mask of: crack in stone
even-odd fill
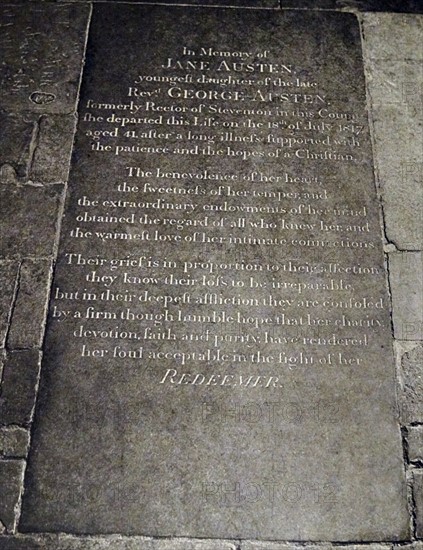
[[[405,465],[410,464],[409,455],[409,454],[408,431],[406,427],[401,427],[402,442],[403,450],[403,454]]]
[[[7,328],[4,340],[5,344],[7,350],[8,348],[7,344],[11,328],[13,316],[17,305],[17,300],[20,289],[21,283],[21,276],[23,261],[18,263],[18,267],[13,294],[7,322]]]
[[[27,179],[32,171],[34,160],[36,150],[39,146],[41,129],[41,124],[43,119],[46,118],[45,115],[41,115],[34,123],[31,139],[29,146],[29,159],[26,177]]]
[[[407,498],[409,507],[411,528],[411,532],[412,540],[417,540],[417,507],[415,498],[414,493],[413,482],[413,478],[412,471],[409,471],[407,482],[407,486],[408,490]]]

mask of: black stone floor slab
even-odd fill
[[[359,28],[356,16],[348,13],[211,9],[132,5],[95,4],[81,92],[78,127],[51,300],[42,371],[20,526],[23,532],[112,533],[206,538],[317,541],[398,541],[410,536],[401,438],[397,418],[391,326],[377,196],[374,181]]]
[[[279,8],[279,0],[130,0],[128,3],[128,0],[93,0],[94,2],[101,3],[121,3],[144,4],[157,4],[193,6],[217,7],[264,8],[272,8],[274,9]],[[89,0],[73,0],[79,2],[86,2]],[[60,2],[64,2],[68,0],[57,0]]]
[[[322,9],[324,10],[353,9],[364,12],[382,12],[405,13],[410,13],[423,14],[423,3],[419,0],[330,0],[280,0],[282,8],[289,9]]]

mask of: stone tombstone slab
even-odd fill
[[[310,13],[122,5],[95,5],[81,93],[78,129],[51,301],[43,367],[20,529],[30,531],[295,540],[404,540],[408,531],[405,485],[395,399],[390,317],[366,111],[359,29],[355,16],[342,13]]]

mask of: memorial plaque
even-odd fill
[[[409,528],[396,402],[391,328],[378,205],[374,182],[358,22],[352,14],[110,5],[95,5],[79,106],[79,121],[51,302],[38,403],[20,527],[26,531],[49,531],[296,540],[404,540]]]

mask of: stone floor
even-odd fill
[[[288,550],[305,546],[337,548],[336,543],[302,544],[279,542],[199,540],[112,536],[106,537],[78,537],[70,535],[19,534],[20,504],[42,353],[44,325],[52,272],[54,264],[75,126],[78,92],[91,10],[91,2],[18,1],[7,3],[3,0],[0,10],[0,48],[3,53],[0,68],[0,220],[0,380],[0,549],[55,549],[226,550]],[[400,546],[407,550],[423,548],[423,506],[423,279],[422,274],[423,200],[423,19],[423,3],[418,0],[379,2],[375,0],[297,0],[228,0],[165,0],[150,3],[229,6],[235,9],[258,7],[265,9],[318,9],[356,12],[361,26],[369,108],[375,160],[375,175],[380,195],[392,307],[392,328],[397,359],[398,397],[408,483],[411,539]],[[392,548],[395,544],[374,542],[370,546],[380,550]],[[346,548],[359,548],[352,542]]]

